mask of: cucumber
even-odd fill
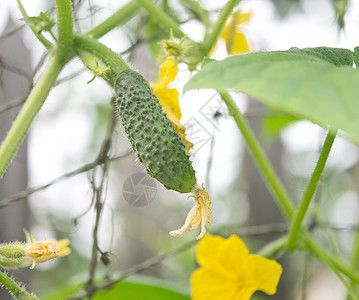
[[[146,168],[149,175],[163,184],[167,189],[171,189],[181,193],[189,193],[196,184],[195,172],[184,145],[175,130],[172,124],[163,111],[158,99],[153,92],[149,84],[141,75],[134,71],[130,70],[125,70],[119,74],[115,82],[116,104],[117,111],[121,117],[122,123],[127,134],[133,149],[137,155],[138,159]]]

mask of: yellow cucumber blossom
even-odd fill
[[[71,250],[68,246],[70,242],[68,239],[56,240],[51,240],[35,241],[34,237],[31,237],[28,232],[24,230],[26,238],[26,243],[17,241],[13,243],[5,244],[0,244],[0,267],[9,268],[14,268],[32,266],[29,268],[33,269],[37,263],[45,262],[54,258],[59,257],[65,256],[71,253]]]
[[[249,21],[251,17],[251,13],[243,13],[239,10],[230,16],[229,20],[223,29],[220,35],[220,38],[224,39],[225,43],[226,43],[226,47],[228,54],[232,54],[245,53],[250,51],[250,49],[245,35],[242,31],[243,25]],[[216,47],[216,45],[211,51],[210,55],[213,53]]]
[[[184,224],[180,229],[172,231],[169,233],[171,236],[175,236],[183,234],[187,229],[190,231],[196,229],[201,223],[201,229],[200,233],[196,238],[197,240],[201,239],[205,236],[206,232],[206,225],[207,223],[211,226],[210,218],[211,214],[211,208],[210,210],[211,200],[208,193],[204,188],[202,184],[202,188],[195,184],[191,191],[193,195],[192,195],[187,198],[195,198],[195,203],[194,205],[188,214]]]
[[[104,66],[103,66],[101,62],[95,57],[92,55],[88,54],[84,54],[82,57],[82,59],[87,68],[93,72],[94,73],[94,77],[87,82],[88,83],[92,82],[96,77],[97,76],[104,78],[106,78],[106,76],[105,72],[111,68]]]
[[[199,62],[202,61],[203,57],[202,51],[198,43],[196,43],[187,37],[187,35],[183,36],[180,40],[174,38],[172,30],[170,32],[170,36],[169,40],[164,40],[159,44],[163,46],[167,56],[173,57],[176,63],[183,62],[187,64],[189,70],[192,71],[196,70],[196,67]]]
[[[172,57],[168,57],[165,62],[164,61],[160,67],[158,79],[154,85],[152,85],[153,91],[158,98],[163,110],[166,114],[168,118],[172,123],[174,128],[185,146],[188,155],[189,151],[194,145],[186,139],[185,134],[185,128],[179,121],[182,116],[181,111],[179,105],[179,100],[178,98],[179,94],[177,90],[173,88],[172,89],[166,88],[175,78],[178,72],[178,68],[174,61]]]
[[[197,260],[202,267],[193,272],[191,278],[192,300],[220,300],[224,299],[239,300],[249,300],[255,291],[259,290],[271,295],[276,294],[276,288],[282,272],[282,266],[275,261],[259,256],[251,254],[242,240],[237,236],[233,235],[227,239],[217,236],[207,235],[199,242],[196,256]]]
[[[173,56],[177,59],[181,57],[188,47],[186,47],[185,48],[184,43],[187,37],[187,35],[183,36],[179,42],[174,39],[173,32],[171,28],[170,33],[170,38],[171,39],[162,41],[161,43],[168,54],[168,55]]]
[[[58,241],[56,240],[52,240],[46,241],[48,240],[40,241],[36,242],[33,236],[31,239],[31,243],[28,244],[26,248],[27,254],[29,256],[32,258],[32,264],[30,268],[31,269],[35,268],[36,263],[40,263],[48,261],[54,258],[59,257],[65,256],[71,253],[71,249],[68,246],[70,242],[68,239],[63,239]]]

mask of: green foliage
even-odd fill
[[[315,57],[339,67],[342,66],[353,66],[353,54],[350,50],[346,49],[338,48],[318,47],[314,48],[305,48],[301,49],[294,47],[285,52],[298,54],[301,55],[305,55],[309,57]]]
[[[101,291],[97,292],[93,298],[95,300],[107,299],[108,300],[115,300],[119,299],[134,300],[142,299],[151,300],[169,300],[167,299],[176,300],[189,300],[190,297],[165,287],[133,282],[118,282],[114,287],[110,289],[105,291]]]
[[[359,93],[359,72],[351,67],[353,56],[351,50],[321,47],[317,48],[301,49],[293,48],[287,51],[263,52],[234,56],[225,59],[221,61],[208,63],[198,74],[193,76],[185,86],[185,90],[200,88],[213,88],[218,90],[233,89],[247,94],[263,102],[274,109],[284,111],[290,114],[302,116],[323,126],[328,125],[346,131],[355,142],[359,144],[359,119],[357,115],[359,104],[357,100]]]
[[[359,67],[359,47],[355,47],[354,50],[354,54],[353,59],[354,57],[354,62],[357,68]]]
[[[185,89],[204,88],[213,88],[219,91],[243,136],[245,142],[276,201],[291,226],[290,234],[278,242],[271,242],[262,249],[261,254],[272,253],[276,255],[285,250],[301,249],[310,252],[330,268],[342,281],[353,299],[357,298],[351,287],[359,283],[359,276],[355,271],[358,259],[359,237],[357,233],[351,265],[328,252],[316,242],[303,221],[320,180],[338,128],[347,132],[350,138],[359,143],[358,121],[359,103],[357,99],[359,92],[359,72],[351,66],[359,63],[359,47],[354,48],[354,53],[346,49],[320,47],[302,49],[292,48],[287,51],[264,52],[230,57],[220,62],[205,58],[201,71],[188,82]],[[71,1],[67,0],[56,0],[58,23],[57,38],[51,31],[55,24],[54,18],[43,13],[36,17],[29,17],[18,0],[19,7],[27,24],[49,52],[49,61],[28,97],[0,149],[0,176],[2,176],[33,120],[43,104],[63,67],[77,55],[96,76],[101,76],[113,87],[120,72],[120,78],[116,83],[117,103],[125,129],[140,160],[146,167],[149,173],[168,188],[187,193],[196,182],[194,171],[183,145],[146,81],[129,67],[119,55],[101,43],[97,39],[116,27],[125,24],[140,8],[146,10],[146,38],[154,38],[159,30],[166,36],[172,31],[178,40],[164,41],[169,54],[186,63],[189,70],[194,70],[203,57],[208,54],[216,43],[225,23],[239,0],[228,0],[214,24],[209,20],[210,12],[202,8],[199,1],[187,0],[178,1],[191,17],[201,22],[205,28],[204,40],[200,42],[191,41],[180,28],[179,9],[170,6],[168,1],[162,1],[162,5],[158,5],[149,0],[139,0],[129,3],[103,22],[86,33],[74,32]],[[264,121],[267,134],[274,135],[290,123],[305,117],[324,126],[330,125],[331,129],[324,144],[317,164],[297,210],[260,146],[226,89],[231,89],[245,93],[262,101],[273,109],[284,112],[283,116],[267,117]],[[187,295],[176,292],[160,283],[127,282],[117,283],[94,293],[94,299],[190,299]],[[0,281],[13,293],[28,295],[25,290],[5,274],[0,272]],[[59,299],[84,291],[85,284],[77,285],[72,283],[50,299]],[[338,27],[344,27],[344,19],[347,9],[348,0],[335,0]],[[13,244],[0,253],[5,259],[21,259],[21,252],[15,254]],[[110,116],[108,107],[98,110],[98,120],[105,124]],[[54,41],[50,42],[41,34],[48,31]],[[154,44],[150,47],[153,53],[159,53],[158,45]],[[291,0],[287,4],[297,3],[297,0]],[[5,261],[8,266],[14,266]]]
[[[103,290],[98,290],[93,297],[94,300],[103,300],[101,299],[112,300],[122,299],[131,300],[143,299],[152,300],[165,300],[169,299],[178,300],[190,300],[189,296],[176,290],[166,282],[159,280],[150,279],[145,277],[141,277],[131,280],[121,281],[116,283],[110,288]],[[59,300],[75,294],[82,290],[82,285],[72,283],[56,291],[50,296],[42,298],[45,300]]]
[[[262,131],[264,135],[270,139],[277,137],[281,130],[291,124],[299,120],[300,120],[300,118],[293,116],[289,115],[285,115],[281,114],[283,115],[278,115],[266,116],[261,119]]]
[[[51,32],[52,29],[55,24],[55,19],[51,16],[50,11],[47,16],[45,13],[41,12],[40,11],[40,16],[32,17],[24,17],[23,20],[24,20],[29,24],[33,25],[36,29],[38,33],[41,33],[43,31]]]

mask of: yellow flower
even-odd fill
[[[239,10],[231,15],[230,19],[224,27],[220,36],[222,38],[225,40],[227,52],[230,54],[234,54],[243,53],[249,52],[249,46],[246,38],[244,34],[241,30],[242,24],[247,23],[250,19],[252,13],[243,13]],[[215,48],[215,46],[211,52],[212,54]]]
[[[250,254],[243,241],[237,236],[233,235],[227,239],[217,236],[212,236],[207,234],[199,243],[197,251],[197,260],[201,267],[193,273],[191,278],[192,294],[192,300],[249,300],[252,295],[256,290],[260,290],[270,295],[275,294],[277,285],[282,272],[282,266],[275,261],[259,256]]]
[[[106,79],[106,74],[105,72],[111,68],[103,66],[101,62],[95,57],[89,54],[85,54],[81,57],[87,68],[93,72],[94,74],[93,78],[88,81],[87,83],[89,83],[93,81],[96,77],[97,76],[99,76]]]
[[[175,78],[178,72],[178,68],[174,61],[172,57],[168,57],[164,63],[160,67],[160,69],[157,82],[152,86],[154,92],[159,99],[161,104],[166,111],[171,111],[178,120],[181,119],[182,115],[180,110],[178,97],[179,93],[176,89],[168,89],[167,87]]]
[[[158,98],[163,110],[166,114],[168,118],[172,123],[177,133],[180,137],[185,146],[187,154],[194,145],[188,141],[185,136],[185,128],[179,121],[182,116],[181,111],[179,105],[179,98],[178,100],[179,92],[175,89],[168,89],[167,87],[175,78],[178,72],[178,68],[174,61],[172,57],[168,57],[165,62],[161,64],[157,82],[152,86],[154,93]]]
[[[68,246],[70,242],[68,239],[44,241],[36,242],[34,238],[30,236],[25,228],[24,231],[26,238],[26,242],[21,242],[17,241],[12,243],[8,243],[0,244],[0,267],[9,268],[27,267],[31,265],[31,269],[35,268],[36,263],[41,263],[60,256],[65,256],[71,253],[71,249]]]
[[[172,236],[177,236],[182,234],[188,229],[190,231],[196,229],[201,223],[201,229],[200,234],[195,238],[198,240],[203,238],[206,233],[206,226],[207,222],[211,227],[210,217],[211,215],[211,208],[210,210],[211,200],[208,193],[204,188],[202,184],[202,188],[197,184],[193,186],[192,191],[193,195],[189,196],[188,198],[194,197],[196,202],[188,214],[184,225],[180,229],[172,231],[169,234]]]
[[[170,36],[169,40],[165,40],[160,43],[161,44],[162,44],[165,50],[170,56],[173,56],[177,59],[175,60],[181,59],[181,58],[186,50],[187,50],[187,47],[184,46],[184,43],[187,37],[187,35],[183,36],[179,41],[174,38],[173,31],[174,30],[170,29]]]
[[[51,240],[47,241],[47,240],[36,242],[34,237],[31,237],[27,231],[25,231],[26,239],[27,239],[26,252],[27,256],[32,259],[32,264],[30,268],[32,269],[35,267],[36,263],[40,263],[45,262],[54,258],[59,257],[65,256],[71,253],[71,249],[68,246],[70,242],[68,239],[63,239],[58,241],[56,240]]]

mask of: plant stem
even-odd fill
[[[353,283],[358,284],[359,284],[359,275],[351,270],[351,269],[345,262],[341,261],[338,257],[334,257],[326,252],[321,246],[317,244],[317,242],[310,237],[308,233],[306,233],[305,240],[307,247],[308,250],[315,256],[324,263],[334,272],[339,271],[350,279]]]
[[[357,269],[359,262],[359,231],[357,231],[355,235],[353,248],[352,250],[351,259],[351,263],[350,261],[352,271],[355,272]],[[355,282],[351,281],[351,287],[354,288]],[[359,226],[359,221],[358,224]]]
[[[359,298],[356,296],[352,286],[345,280],[344,280],[342,276],[339,272],[335,267],[332,267],[332,272],[336,275],[339,280],[347,290],[348,294],[351,298],[351,300],[359,300]],[[330,262],[326,262],[327,265],[331,264]]]
[[[152,1],[148,0],[136,0],[139,5],[140,3],[140,6],[145,8],[151,17],[153,21],[158,23],[160,26],[165,28],[169,30],[172,29],[174,34],[177,38],[181,38],[185,35],[179,27],[177,23],[160,8],[153,3]]]
[[[132,18],[139,8],[138,4],[134,1],[130,1],[130,2],[122,7],[104,21],[87,32],[87,35],[93,38],[97,39],[103,36],[110,31],[116,27],[125,23]]]
[[[17,0],[17,3],[22,14],[25,19],[25,21],[32,31],[37,38],[49,52],[52,47],[53,47],[53,44],[45,38],[42,34],[37,31],[36,27],[32,24],[27,22],[26,19],[28,16],[20,0]]]
[[[246,122],[244,118],[236,106],[231,97],[227,92],[221,91],[220,94],[222,98],[226,104],[229,110],[242,134],[248,148],[259,169],[263,176],[268,187],[272,193],[276,197],[274,197],[278,204],[289,220],[293,217],[294,213],[294,207],[290,198],[286,190],[280,181],[262,149],[252,131]]]
[[[273,259],[277,257],[285,250],[287,242],[287,237],[285,236],[271,242],[264,247],[258,252],[257,251],[257,255],[265,257],[269,259]]]
[[[209,28],[210,24],[210,23],[209,19],[205,10],[197,0],[181,0],[180,2],[186,3],[186,4],[192,12],[193,10],[194,12],[194,13],[199,19],[206,28]]]
[[[78,34],[74,34],[74,42],[73,46],[76,53],[81,59],[84,57],[84,54],[90,54],[102,61],[104,65],[111,68],[106,72],[106,78],[109,84],[113,86],[116,79],[119,73],[124,70],[129,69],[129,67],[119,55],[95,39],[89,37],[89,36]]]
[[[221,12],[216,23],[215,23],[213,28],[209,35],[206,38],[203,44],[203,52],[204,56],[208,56],[208,54],[216,43],[217,40],[226,22],[226,21],[236,5],[241,1],[239,0],[229,0],[224,7]]]
[[[52,53],[46,65],[44,70],[29,95],[26,101],[12,125],[0,147],[0,180],[6,170],[13,156],[20,145],[24,137],[34,118],[41,108],[55,82],[64,64],[64,61],[58,57],[57,53]]]
[[[287,247],[289,251],[293,251],[295,247],[296,241],[305,215],[307,211],[312,198],[316,190],[322,173],[324,169],[326,163],[334,141],[337,131],[333,131],[333,132],[329,129],[325,142],[324,142],[322,150],[315,168],[310,179],[307,187],[305,192],[303,196],[298,210],[294,218],[289,234]]]
[[[30,300],[38,300],[38,298],[34,295],[29,293],[11,278],[6,274],[0,271],[0,285],[2,285],[7,288],[10,293],[17,299]]]
[[[58,19],[58,54],[60,58],[66,59],[69,55],[72,49],[73,35],[73,28],[72,11],[71,4],[70,0],[56,0],[57,11]]]

